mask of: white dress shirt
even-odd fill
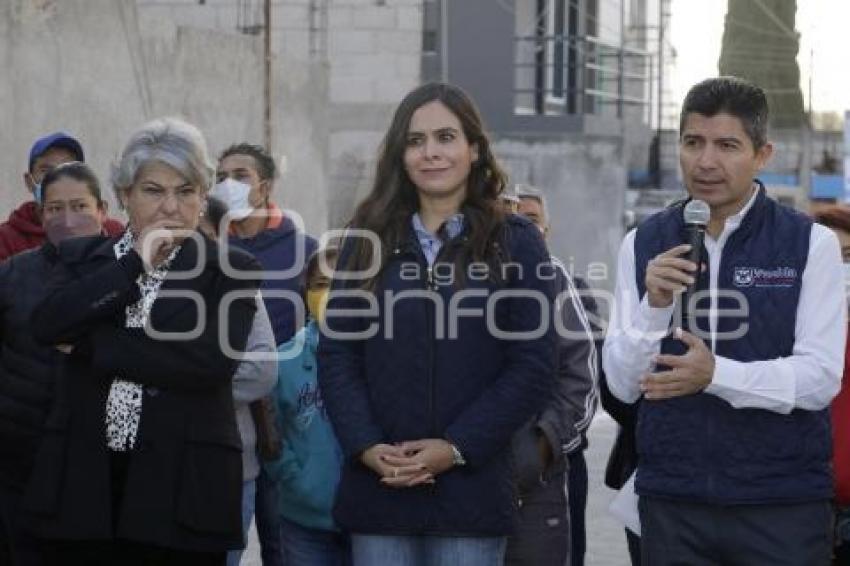
[[[743,363],[715,354],[715,368],[712,380],[704,392],[721,397],[736,408],[757,408],[788,414],[794,409],[819,410],[826,408],[839,390],[843,368],[847,324],[843,266],[838,238],[826,227],[814,223],[811,232],[808,259],[803,273],[795,326],[795,339],[791,357]],[[660,351],[660,345],[670,326],[675,307],[655,308],[649,306],[647,296],[639,301],[635,278],[634,229],[626,235],[620,248],[614,304],[603,351],[603,365],[611,392],[621,400],[631,404],[641,396],[639,382],[645,374],[654,371],[653,359]],[[758,190],[739,213],[726,219],[723,231],[716,240],[706,234],[705,245],[708,256],[710,303],[709,319],[712,353],[716,345],[718,275],[723,248],[755,201]]]

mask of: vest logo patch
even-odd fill
[[[791,287],[796,283],[798,276],[797,270],[789,267],[779,267],[772,269],[767,269],[748,267],[736,267],[734,271],[733,282],[736,287]]]
[[[752,286],[753,282],[753,268],[736,267],[734,274],[734,282],[735,286],[740,287],[747,287]]]

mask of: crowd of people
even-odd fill
[[[251,521],[255,522],[264,566],[558,566],[584,564],[587,432],[599,400],[621,427],[604,479],[618,490],[635,474],[640,528],[626,530],[631,564],[820,565],[850,561],[850,406],[841,381],[849,355],[844,284],[850,282],[850,208],[821,206],[813,219],[771,200],[756,176],[774,151],[767,137],[768,109],[762,88],[727,76],[696,84],[683,102],[680,127],[680,160],[688,198],[653,215],[625,236],[618,258],[616,289],[607,322],[593,290],[547,250],[551,219],[544,191],[528,185],[509,186],[473,100],[459,88],[436,82],[413,89],[398,105],[378,153],[372,190],[356,207],[342,237],[319,246],[273,198],[278,168],[266,149],[243,141],[226,147],[214,164],[201,131],[179,118],[156,119],[132,133],[112,168],[110,183],[127,223],[110,218],[100,185],[77,138],[59,131],[33,143],[23,183],[32,195],[0,229],[0,565],[239,565]],[[692,199],[705,201],[711,211],[698,261],[689,261],[683,208]]]

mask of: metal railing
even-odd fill
[[[516,112],[520,114],[553,115],[593,114],[613,115],[623,119],[627,107],[640,107],[648,110],[652,59],[648,52],[612,44],[590,36],[533,35],[515,37],[515,76],[514,87]]]

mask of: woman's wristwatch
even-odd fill
[[[454,444],[450,443],[450,445],[452,452],[453,458],[452,462],[454,466],[463,466],[467,463],[463,456],[459,450]]]

